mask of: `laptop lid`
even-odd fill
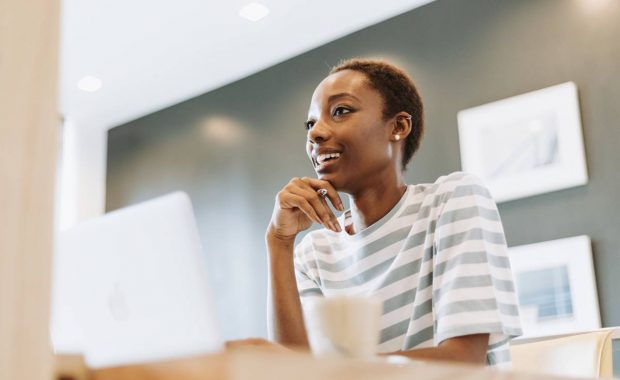
[[[58,243],[59,254],[64,262],[71,262],[72,273],[69,277],[74,279],[75,318],[83,332],[83,348],[86,362],[92,369],[168,359],[211,352],[221,349],[222,345],[215,319],[215,314],[207,280],[206,265],[189,197],[185,193],[176,192],[87,221],[61,234]]]

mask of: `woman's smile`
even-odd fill
[[[330,171],[335,170],[338,163],[339,163],[342,153],[340,152],[325,152],[323,153],[319,153],[313,158],[313,162],[315,167],[315,171],[320,174]]]

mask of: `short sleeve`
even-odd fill
[[[521,334],[515,291],[504,232],[497,207],[490,194],[478,178],[472,175],[465,175],[457,181],[451,183],[443,193],[443,207],[437,216],[433,244],[434,249],[433,270],[433,307],[436,344],[453,337],[482,333],[490,333],[490,348],[501,345],[506,347],[510,338]]]
[[[303,305],[307,299],[314,297],[322,297],[323,293],[321,289],[320,284],[315,273],[312,272],[307,262],[310,253],[311,246],[305,244],[307,240],[303,240],[295,249],[294,260],[294,268],[297,287],[302,304]]]

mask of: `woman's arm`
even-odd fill
[[[412,359],[425,360],[439,360],[446,361],[461,362],[484,365],[486,362],[486,354],[488,347],[489,334],[476,334],[457,337],[445,340],[436,347],[415,349],[384,354],[382,355],[395,355],[404,356]]]
[[[308,348],[308,342],[304,324],[301,305],[294,272],[293,259],[294,240],[283,240],[268,232],[266,237],[269,265],[269,291],[270,325],[274,340],[282,345]]]
[[[343,211],[344,208],[337,192],[329,182],[311,178],[294,178],[277,194],[271,221],[266,234],[266,243],[268,252],[269,270],[269,291],[270,325],[274,340],[282,345],[308,347],[308,341],[304,325],[301,304],[295,276],[294,264],[294,242],[298,233],[307,229],[314,223],[318,223],[335,232],[341,231],[338,221],[327,202],[328,199],[336,209]],[[320,189],[326,189],[326,196],[321,196],[316,192]]]

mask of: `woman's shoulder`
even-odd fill
[[[468,172],[456,171],[449,174],[440,176],[432,183],[426,183],[413,185],[409,185],[413,188],[415,194],[423,192],[428,195],[435,194],[439,194],[453,191],[458,188],[469,187],[484,187],[482,181],[476,176]]]
[[[466,185],[474,185],[483,186],[481,179],[475,175],[471,173],[460,171],[456,171],[449,174],[441,176],[434,182],[438,185],[442,185],[445,187],[454,187]]]
[[[445,175],[441,176],[432,183],[413,185],[413,193],[420,197],[424,198],[436,205],[445,203],[452,198],[466,196],[483,196],[481,197],[492,199],[492,196],[480,178],[473,174],[467,172],[458,171]]]

